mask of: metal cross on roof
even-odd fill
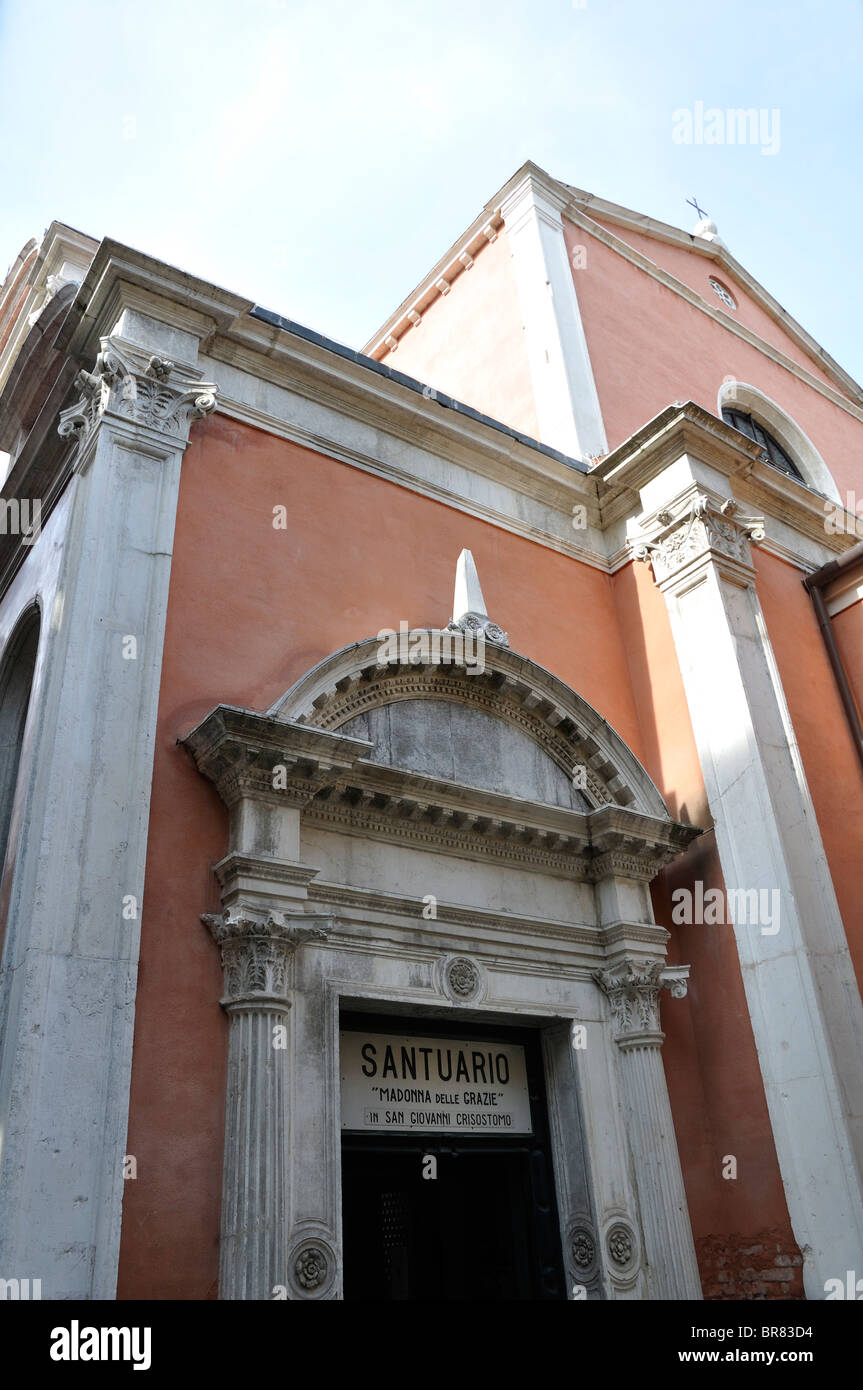
[[[707,213],[699,207],[696,197],[691,200],[686,200],[687,204],[693,207],[700,218],[707,218]]]

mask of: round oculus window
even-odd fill
[[[717,279],[710,277],[710,285],[717,297],[728,307],[735,310],[737,306],[736,301],[728,288]]]

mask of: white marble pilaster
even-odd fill
[[[661,526],[635,553],[652,564],[656,582],[665,594],[716,834],[726,891],[738,905],[769,894],[770,913],[763,921],[737,909],[731,916],[773,1132],[793,1230],[804,1256],[804,1283],[809,1298],[823,1298],[826,1280],[863,1265],[863,1013],[832,880],[776,662],[755,587],[750,542],[764,535],[760,518],[742,518],[735,503],[691,488],[661,505],[661,477],[651,482],[650,513]],[[675,491],[688,469],[683,462],[675,473]]]
[[[198,379],[194,368],[159,356],[163,326],[153,319],[150,346],[104,337],[93,371],[79,373],[80,401],[61,416],[60,433],[75,444],[74,474],[68,486],[68,525],[55,598],[41,635],[44,669],[28,792],[28,832],[18,847],[9,905],[0,992],[3,1035],[0,1050],[0,1269],[40,1277],[46,1299],[111,1299],[116,1291],[137,968],[153,753],[180,465],[192,422],[215,406],[215,387]]]
[[[541,441],[574,456],[586,458],[606,453],[607,445],[597,392],[577,298],[572,268],[568,261],[561,212],[562,202],[551,189],[539,185],[533,175],[527,175],[506,199],[502,207],[524,325],[526,346]]]

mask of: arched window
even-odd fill
[[[760,445],[766,452],[770,463],[776,468],[801,482],[807,482],[800,470],[788,454],[771,433],[750,414],[736,408],[724,407],[721,412],[724,421]]]
[[[39,610],[33,607],[26,613],[9,642],[0,670],[0,871],[5,860],[22,746],[37,656],[40,628]]]
[[[786,475],[802,482],[809,488],[824,497],[840,502],[840,493],[824,460],[813,443],[796,422],[781,406],[758,388],[729,376],[724,378],[718,393],[717,412],[729,424],[757,442],[764,449],[770,464]]]

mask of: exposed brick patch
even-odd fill
[[[744,1235],[712,1236],[698,1238],[695,1243],[705,1300],[734,1300],[805,1299],[802,1280],[802,1255],[791,1237],[778,1228]]]

